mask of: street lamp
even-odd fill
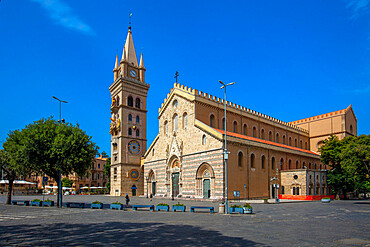
[[[61,208],[62,208],[62,189],[61,174],[61,170],[59,170],[59,174],[58,175],[59,179],[58,184],[58,193],[59,203],[58,207]],[[59,101],[59,121],[57,122],[62,123],[61,112],[61,103],[68,103],[68,102],[61,100],[54,96],[51,96],[55,99]]]
[[[226,112],[227,114],[226,103],[226,90],[227,86],[229,86],[235,84],[235,82],[233,82],[226,84],[220,80],[218,81],[222,84],[221,89],[225,88],[224,101],[225,112],[224,127],[225,139],[224,150],[224,154],[225,172],[225,214],[229,213],[228,212],[228,208],[227,193],[227,161],[228,157],[227,144],[227,117]]]

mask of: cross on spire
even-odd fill
[[[132,12],[130,12],[129,15],[129,30],[131,30],[131,20]]]
[[[176,82],[177,84],[177,79],[179,75],[179,73],[180,72],[176,71],[174,78],[176,78]]]

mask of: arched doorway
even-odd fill
[[[137,188],[135,184],[133,184],[131,188],[132,190],[132,196],[136,196],[136,194]]]
[[[156,192],[156,178],[153,170],[150,170],[148,177],[147,185],[148,187],[148,191],[149,195],[152,194],[152,196],[155,196]]]
[[[167,194],[170,197],[176,197],[182,194],[182,189],[181,185],[182,177],[181,165],[179,160],[177,156],[175,156],[175,155],[171,157],[169,164],[167,167],[166,175],[166,179],[167,191],[171,193]]]
[[[199,166],[199,167],[196,174],[196,193],[197,197],[207,199],[214,197],[214,188],[215,178],[213,169],[208,163],[204,163]]]

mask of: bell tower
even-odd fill
[[[114,80],[109,88],[112,100],[111,109],[111,121],[110,125],[111,143],[111,195],[116,196],[123,196],[127,193],[131,196],[144,195],[144,181],[143,170],[141,166],[141,157],[145,154],[147,142],[146,135],[146,107],[147,93],[150,85],[145,83],[145,70],[142,52],[139,65],[138,62],[132,36],[131,27],[129,27],[125,45],[124,46],[121,60],[116,56],[115,66],[113,70]]]

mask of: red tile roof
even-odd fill
[[[232,132],[227,131],[227,136],[230,136],[240,138],[246,140],[248,140],[266,144],[275,146],[289,149],[297,151],[304,152],[309,154],[313,154],[318,156],[320,155],[316,153],[309,150],[299,148],[290,146],[283,144],[270,141],[264,140],[257,138],[240,134]],[[222,134],[224,134],[224,130],[216,129],[214,129]]]

